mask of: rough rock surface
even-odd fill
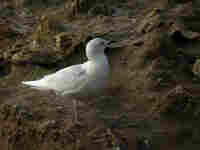
[[[25,8],[21,9],[5,5],[2,9],[4,13],[0,15],[0,132],[0,145],[2,149],[30,150],[41,149],[66,149],[70,150],[91,149],[99,150],[112,149],[120,149],[124,150],[133,149],[196,149],[199,145],[200,134],[199,121],[200,109],[199,100],[200,96],[199,65],[200,32],[199,28],[200,22],[199,18],[200,6],[199,0],[193,1],[185,0],[169,1],[165,0],[135,1],[122,0],[118,2],[110,0],[101,4],[100,1],[78,0],[74,1],[57,2],[66,5],[46,8],[32,8],[31,12]],[[79,102],[78,106],[80,125],[74,125],[70,99],[63,99],[50,92],[41,92],[23,87],[20,82],[24,80],[33,80],[67,66],[85,61],[84,47],[88,40],[97,36],[116,41],[116,47],[111,49],[106,52],[109,58],[112,69],[109,91],[100,97]]]

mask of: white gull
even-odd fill
[[[47,75],[40,79],[41,80],[29,81],[23,81],[22,83],[36,89],[43,90],[52,90],[61,95],[74,96],[86,95],[87,96],[91,95],[95,95],[99,93],[105,89],[107,87],[109,78],[109,74],[110,70],[108,60],[105,54],[104,53],[105,48],[109,46],[110,42],[101,38],[95,38],[87,43],[86,50],[86,55],[88,59],[85,63],[76,65],[73,65],[60,70],[52,74]],[[75,123],[77,123],[78,122],[77,117],[77,113],[76,102],[74,99],[74,110],[74,115]]]

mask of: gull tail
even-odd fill
[[[29,86],[32,88],[40,90],[46,90],[50,89],[46,87],[44,81],[42,80],[37,80],[35,81],[22,81],[22,84]]]

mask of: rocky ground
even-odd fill
[[[169,150],[175,150],[198,149],[200,141],[199,115],[200,109],[200,66],[199,53],[200,43],[200,5],[199,1],[181,0],[164,0],[136,1],[123,0],[117,1],[111,0],[103,1],[98,0],[92,1],[88,0],[72,1],[58,0],[54,1],[48,0],[18,0],[14,1],[4,1],[0,7],[0,109],[0,145],[2,150],[7,149],[25,150],[46,149],[88,150],[93,149],[98,150],[113,149],[127,150],[131,149],[142,150],[158,149]],[[78,105],[80,125],[73,124],[73,117],[71,107],[71,100],[59,97],[51,92],[42,92],[25,87],[20,84],[21,81],[38,79],[44,75],[73,64],[81,63],[86,60],[84,52],[86,42],[97,36],[117,42],[116,46],[106,52],[109,58],[112,70],[109,89],[102,96],[85,100]]]

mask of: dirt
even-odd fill
[[[63,149],[84,150],[95,149],[99,150],[106,149],[118,149],[123,150],[134,149],[139,150],[162,149],[166,150],[189,149],[197,149],[199,145],[200,130],[199,125],[199,82],[199,54],[198,50],[200,46],[199,13],[199,2],[154,0],[150,1],[125,1],[113,2],[112,0],[102,3],[98,0],[87,6],[87,1],[66,1],[64,9],[61,4],[55,7],[49,6],[33,8],[24,6],[10,9],[10,5],[0,8],[13,13],[5,13],[0,16],[1,27],[0,46],[0,81],[0,145],[2,149],[31,149]],[[101,96],[78,101],[78,113],[80,124],[73,124],[72,99],[56,96],[53,91],[43,92],[24,87],[20,82],[26,80],[34,80],[67,66],[84,62],[86,58],[84,53],[85,45],[89,39],[99,36],[116,42],[116,47],[106,50],[112,70],[109,89]]]

